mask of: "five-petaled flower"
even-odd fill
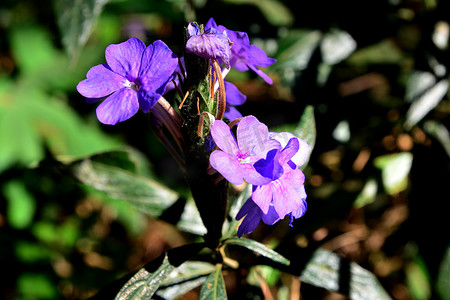
[[[88,72],[85,80],[81,81],[77,86],[78,92],[87,98],[87,102],[93,103],[106,98],[97,108],[97,117],[101,123],[113,125],[126,120],[133,116],[140,109],[146,113],[154,106],[164,92],[167,82],[171,79],[178,62],[177,58],[163,41],[158,40],[147,47],[140,39],[134,37],[122,43],[110,45],[106,48],[105,56],[107,64],[103,64],[92,67]]]
[[[269,84],[273,83],[272,79],[257,67],[267,67],[275,63],[276,59],[268,57],[264,51],[255,45],[251,45],[247,33],[243,32],[235,31],[230,30],[221,25],[217,25],[213,18],[210,18],[205,26],[205,30],[217,29],[218,32],[225,33],[232,43],[230,61],[230,65],[239,71],[246,71],[251,69],[261,77]]]
[[[216,150],[211,153],[210,158],[211,166],[230,182],[237,185],[241,184],[245,181],[251,184],[258,185],[263,185],[270,182],[272,178],[262,176],[254,167],[253,164],[260,159],[265,158],[268,152],[281,147],[280,143],[274,140],[269,138],[267,126],[260,122],[253,116],[245,116],[239,123],[236,130],[237,136],[236,140],[228,125],[224,122],[220,120],[216,120],[211,127],[211,134],[214,141],[220,150]]]

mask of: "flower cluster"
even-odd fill
[[[247,98],[233,84],[223,80],[231,67],[239,71],[252,70],[268,84],[272,84],[271,78],[258,68],[272,65],[276,60],[267,56],[259,47],[251,45],[246,32],[232,31],[218,24],[212,18],[203,26],[191,21],[186,28],[187,41],[184,50],[185,56],[178,57],[159,39],[147,47],[140,39],[132,38],[122,43],[107,46],[105,54],[107,64],[96,65],[88,71],[86,78],[76,86],[81,95],[85,96],[88,103],[104,100],[97,108],[97,117],[101,123],[113,125],[128,119],[140,110],[151,113],[154,130],[189,177],[189,167],[208,164],[227,180],[236,185],[246,182],[253,185],[252,195],[237,214],[237,220],[245,217],[238,230],[238,236],[251,233],[262,220],[267,224],[273,224],[289,215],[291,225],[293,219],[301,217],[306,211],[304,175],[298,167],[304,164],[308,153],[308,144],[289,133],[273,133],[253,116],[244,117],[234,106],[243,104]],[[211,191],[217,188],[216,182],[205,168],[203,176],[193,171],[192,183],[209,181]],[[162,97],[174,88],[179,96],[178,111]],[[174,148],[161,129],[164,124],[179,148]],[[199,208],[204,223],[210,211]],[[204,116],[209,116],[209,126],[203,128]],[[236,138],[229,127],[237,123]],[[206,150],[206,155],[203,161],[198,154]],[[222,117],[226,118],[230,123],[222,122]],[[202,76],[198,81],[192,78]],[[198,148],[200,138],[202,148]],[[199,159],[198,163],[192,157]]]
[[[287,132],[275,133],[269,132],[267,126],[260,122],[253,116],[246,116],[238,123],[236,131],[236,140],[230,128],[224,121],[216,120],[211,128],[211,134],[219,150],[213,151],[210,156],[210,165],[232,184],[241,184],[245,181],[253,186],[252,196],[248,199],[236,216],[238,220],[246,216],[238,230],[238,236],[251,233],[257,226],[261,220],[268,225],[272,225],[289,214],[291,226],[294,218],[299,218],[306,212],[306,195],[304,187],[304,175],[298,167],[304,164],[308,153],[308,144]]]

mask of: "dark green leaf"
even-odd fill
[[[443,258],[441,262],[437,278],[437,290],[443,300],[450,300],[450,250],[450,246],[447,248]]]
[[[209,275],[204,283],[200,292],[200,300],[218,300],[227,299],[225,284],[222,274],[222,265],[217,264],[214,272]]]
[[[290,264],[289,260],[285,258],[281,255],[275,251],[269,248],[263,244],[253,240],[242,238],[233,237],[224,241],[224,244],[229,245],[235,245],[239,246],[244,247],[257,253],[272,260],[281,264],[288,265]]]
[[[321,249],[317,249],[314,253],[300,276],[300,281],[332,291],[340,292],[348,295],[353,300],[377,299],[378,300],[391,299],[374,275],[353,262],[348,262],[342,259],[336,254],[326,250]]]
[[[96,22],[104,6],[109,0],[56,0],[55,3],[55,11],[58,18],[58,23],[62,36],[62,42],[70,58],[74,60],[77,59],[81,49],[87,41]]]
[[[290,10],[283,4],[279,1],[275,0],[226,0],[226,2],[237,4],[247,4],[255,5],[263,13],[267,20],[269,22],[273,25],[278,26],[284,26],[291,25],[294,19],[294,18]]]
[[[173,271],[175,267],[170,264],[167,254],[166,254],[162,263],[158,269],[154,272],[150,273],[144,268],[140,269],[122,288],[117,295],[115,299],[125,300],[130,299],[151,299],[151,298],[158,288],[163,280]]]
[[[128,202],[137,207],[140,211],[155,217],[159,216],[162,212],[173,204],[178,199],[179,195],[175,192],[153,180],[130,172],[112,165],[95,161],[89,158],[72,163],[68,167],[70,172],[81,182],[101,192],[111,198]]]

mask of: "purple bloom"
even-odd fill
[[[273,204],[275,210],[280,217],[283,217],[289,213],[297,210],[302,207],[305,194],[303,188],[304,181],[305,177],[302,171],[298,169],[296,165],[290,159],[299,151],[299,142],[297,138],[291,138],[283,150],[277,152],[272,159],[261,160],[255,163],[254,167],[258,172],[263,173],[267,176],[272,173],[272,181],[267,184],[257,186],[252,193],[252,199],[257,204],[264,214],[267,214],[271,204]],[[273,163],[272,161],[278,162],[279,164]],[[281,171],[279,165],[281,165]]]
[[[260,122],[253,116],[245,116],[239,123],[237,127],[237,141],[226,123],[217,119],[211,127],[211,134],[216,144],[221,150],[216,150],[211,153],[210,158],[211,166],[230,182],[237,185],[242,184],[244,180],[250,184],[259,185],[263,185],[271,181],[272,178],[265,177],[258,172],[253,166],[255,162],[265,157],[269,151],[280,148],[279,142],[269,139],[267,126]]]
[[[203,33],[202,34],[196,23],[190,22],[187,29],[189,36],[189,38],[186,44],[186,49],[185,49],[187,53],[193,53],[203,58],[208,59],[220,59],[224,63],[225,67],[229,69],[230,65],[229,61],[231,44],[226,34],[218,31],[214,28],[210,28]]]
[[[246,100],[246,96],[242,93],[240,92],[236,86],[229,82],[225,81],[224,84],[225,85],[226,103],[227,104],[224,116],[230,121],[238,118],[242,118],[243,117],[241,113],[233,106],[236,105],[242,105]]]
[[[106,48],[105,55],[107,63],[92,67],[88,72],[85,80],[81,81],[77,86],[78,92],[87,98],[89,104],[106,98],[97,108],[97,117],[101,123],[113,125],[126,120],[133,116],[141,108],[144,112],[148,112],[160,98],[178,63],[176,57],[163,41],[158,40],[146,47],[142,41],[134,37],[122,43],[110,45]]]
[[[236,216],[236,220],[239,220],[245,217],[239,226],[237,234],[240,238],[244,234],[249,234],[253,232],[259,224],[261,220],[268,225],[272,225],[276,223],[285,217],[280,218],[273,205],[271,204],[267,213],[265,215],[262,211],[254,202],[251,197],[244,204]],[[293,219],[297,219],[304,215],[307,207],[306,200],[306,192],[302,198],[303,205],[299,209],[288,214],[289,218],[289,225],[292,226]]]
[[[230,61],[230,65],[240,71],[246,71],[250,69],[257,73],[261,77],[269,84],[274,83],[269,76],[256,67],[267,67],[276,62],[276,59],[268,58],[264,51],[255,45],[250,45],[250,42],[247,33],[243,32],[229,30],[221,25],[218,26],[212,17],[207,23],[204,30],[209,30],[213,28],[217,29],[221,33],[226,34],[232,43]]]

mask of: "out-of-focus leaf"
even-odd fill
[[[275,0],[224,0],[226,2],[234,4],[238,4],[255,5],[264,15],[268,22],[275,26],[287,26],[293,23],[294,18],[291,12],[284,4],[279,1]]]
[[[201,289],[199,299],[204,300],[218,300],[227,299],[225,284],[222,274],[222,265],[218,264],[215,269],[213,273],[208,276]]]
[[[280,40],[277,54],[275,56],[278,62],[274,65],[274,69],[304,70],[307,66],[314,50],[319,44],[322,34],[320,31],[295,30],[290,32]]]
[[[174,299],[183,295],[187,292],[199,286],[205,282],[207,275],[211,274],[215,270],[215,266],[209,263],[196,261],[194,262],[186,262],[181,265],[172,272],[168,276],[161,284],[160,288],[157,292],[157,295],[166,299]]]
[[[207,233],[207,230],[202,221],[194,200],[193,198],[189,198],[185,206],[179,222],[175,225],[180,229],[184,231],[199,235],[201,236]]]
[[[446,94],[448,90],[449,84],[448,79],[443,79],[437,83],[432,87],[423,92],[411,105],[406,114],[405,128],[410,129],[424,118],[432,109],[436,107]]]
[[[58,0],[54,2],[54,8],[58,19],[58,23],[62,37],[62,42],[70,58],[73,60],[77,59],[81,49],[87,41],[97,20],[97,19],[108,0]]]
[[[148,272],[145,268],[141,268],[122,288],[116,296],[115,298],[116,300],[145,299],[151,299],[153,295],[159,287],[161,283],[175,268],[169,261],[167,253],[162,263],[156,271],[152,273]]]
[[[314,148],[316,139],[316,124],[314,114],[314,107],[308,104],[305,109],[296,128],[293,133],[294,135],[303,140],[309,145],[309,153],[303,168],[308,164],[309,158]]]
[[[284,257],[280,254],[273,250],[269,248],[265,245],[256,241],[250,239],[233,237],[235,238],[230,238],[224,241],[224,245],[235,245],[239,246],[244,247],[272,260],[281,264],[288,265],[290,264],[289,260]]]
[[[404,58],[403,54],[394,43],[394,42],[388,39],[386,39],[376,44],[373,44],[367,47],[358,49],[349,57],[347,61],[351,64],[362,66],[376,64],[399,64]]]
[[[377,157],[374,161],[376,167],[382,170],[382,178],[383,184],[387,192],[392,195],[404,190],[407,186],[408,182],[408,177],[412,165],[413,155],[407,151],[402,153],[390,154]]]
[[[436,282],[437,288],[437,290],[443,300],[450,300],[450,250],[450,246],[448,246],[440,265],[438,274]]]
[[[172,190],[153,180],[130,172],[107,163],[106,161],[100,162],[95,161],[89,158],[74,162],[67,166],[69,170],[80,182],[97,190],[111,198],[127,202],[133,205],[142,212],[154,217],[158,216],[178,199],[179,195]]]
[[[21,81],[0,91],[0,146],[0,172],[12,164],[26,165],[41,160],[44,154],[43,141],[54,155],[66,155],[78,157],[100,151],[117,147],[120,143],[101,132],[98,127],[89,126],[69,107],[60,99],[51,97],[36,87],[31,87]]]
[[[7,214],[6,214],[9,224],[13,227],[17,229],[23,229],[29,226],[33,219],[35,212],[36,208],[36,204],[35,200],[31,194],[27,191],[26,187],[23,182],[17,181],[9,181],[4,185],[3,189],[3,193],[7,201]]]
[[[405,88],[405,100],[410,103],[420,96],[435,85],[436,81],[436,77],[430,72],[418,71],[413,71],[409,76]]]
[[[324,35],[320,47],[323,61],[327,64],[331,65],[336,64],[348,57],[356,48],[356,41],[352,38],[350,34],[344,31],[334,29]]]
[[[17,284],[17,288],[19,292],[19,299],[54,299],[57,297],[58,293],[57,289],[48,276],[44,274],[24,273],[19,277]]]
[[[424,262],[419,260],[418,262],[414,261],[408,263],[405,269],[406,277],[406,282],[408,289],[413,297],[413,299],[422,300],[430,299],[431,291],[430,283],[429,281],[427,271]]]
[[[371,203],[375,200],[378,187],[377,183],[375,179],[371,178],[366,183],[364,187],[358,196],[353,204],[355,208],[360,208]]]
[[[364,300],[369,299],[386,300],[391,299],[374,275],[353,262],[343,264],[343,260],[336,254],[323,249],[317,249],[314,253],[300,276],[300,281],[332,291],[347,293],[351,300]],[[339,278],[343,274],[347,274],[348,278]],[[340,286],[342,284],[347,286]]]
[[[424,128],[426,132],[436,138],[441,144],[444,148],[447,153],[447,154],[450,158],[450,134],[447,128],[442,124],[436,121],[429,120],[424,123]]]

